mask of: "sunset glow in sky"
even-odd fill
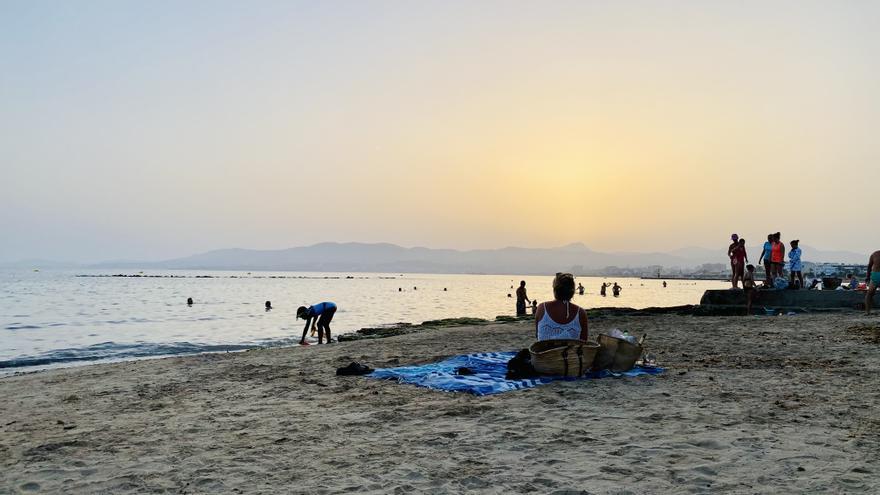
[[[880,57],[879,2],[316,1],[312,2],[6,1],[0,2],[0,179],[0,262],[35,257],[70,260],[161,259],[225,247],[282,248],[324,241],[362,241],[459,248],[560,245],[580,241],[597,250],[658,251],[687,246],[725,246],[731,231],[757,243],[772,230],[819,248],[869,252],[880,247]]]

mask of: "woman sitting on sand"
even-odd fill
[[[337,309],[336,303],[330,302],[323,302],[309,307],[301,306],[297,309],[297,318],[302,318],[306,320],[305,326],[300,343],[300,345],[308,345],[305,339],[311,325],[316,322],[318,330],[318,344],[322,344],[323,336],[326,330],[327,343],[331,343],[331,333],[329,325]]]
[[[568,273],[558,273],[553,281],[554,300],[542,303],[538,307],[535,314],[536,326],[536,340],[541,341],[555,339],[573,339],[588,340],[588,324],[585,310],[570,302],[575,293],[575,282],[573,276]]]

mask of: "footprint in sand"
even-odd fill
[[[710,467],[706,465],[702,465],[693,468],[693,472],[694,471],[703,475],[713,477],[717,476],[717,471]]]
[[[602,466],[598,469],[602,472],[616,474],[629,475],[633,474],[633,470],[629,469],[630,468],[616,466],[606,465],[607,466]]]
[[[725,446],[721,445],[718,441],[714,440],[703,440],[695,442],[690,442],[690,445],[694,445],[693,446],[711,450],[722,450],[726,448]]]
[[[462,487],[469,489],[484,489],[490,486],[489,482],[480,478],[473,476],[468,476],[459,482]]]

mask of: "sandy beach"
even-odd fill
[[[521,349],[531,343],[532,329],[526,322],[446,328],[387,338],[304,348],[285,348],[140,361],[54,370],[0,379],[0,493],[463,493],[773,493],[877,493],[880,489],[880,421],[875,410],[880,394],[880,321],[853,313],[772,317],[613,316],[591,320],[592,332],[618,328],[648,335],[649,349],[669,371],[659,376],[564,382],[486,397],[441,392],[358,377],[335,377],[334,370],[355,360],[377,367],[429,362],[460,353]]]

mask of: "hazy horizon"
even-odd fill
[[[717,251],[719,264],[725,262],[726,247],[687,246],[666,250],[635,249],[626,251],[606,251],[595,249],[585,243],[577,241],[557,246],[501,246],[485,248],[473,248],[463,249],[447,247],[443,248],[421,245],[408,246],[385,242],[365,243],[358,241],[325,241],[306,245],[259,249],[240,246],[224,247],[203,251],[186,253],[168,258],[140,259],[113,258],[101,259],[38,258],[33,257],[5,260],[0,258],[0,265],[34,261],[38,261],[84,265],[97,265],[120,262],[125,263],[153,263],[181,259],[217,252],[241,250],[250,251],[281,251],[314,247],[324,244],[346,245],[350,244],[381,245],[388,245],[408,249],[451,250],[464,253],[475,251],[490,251],[509,249],[525,249],[548,250],[563,249],[573,247],[583,247],[595,253],[614,255],[642,255],[657,254],[679,256],[687,261],[688,257],[686,251]],[[869,253],[861,253],[854,251],[835,249],[829,249],[804,244],[800,246],[807,250],[816,250],[825,253],[838,253],[861,254],[867,259]],[[761,248],[761,244],[749,242],[747,248],[756,257]],[[805,261],[826,262],[844,261],[835,259],[807,260]],[[690,264],[697,265],[713,260],[704,260],[702,258]],[[645,266],[654,264],[646,260]],[[854,262],[849,255],[850,262]]]
[[[0,262],[39,258],[77,262],[169,259],[223,248],[280,249],[323,242],[379,242],[436,248],[554,247],[579,242],[602,252],[664,252],[690,246],[724,249],[733,231],[758,245],[770,231],[820,249],[871,253],[880,247],[880,234],[871,210],[880,181],[880,144],[874,135],[880,113],[880,33],[874,27],[880,4],[873,2],[477,2],[231,2],[121,2],[99,0],[74,2],[10,1],[0,2],[0,230]]]

